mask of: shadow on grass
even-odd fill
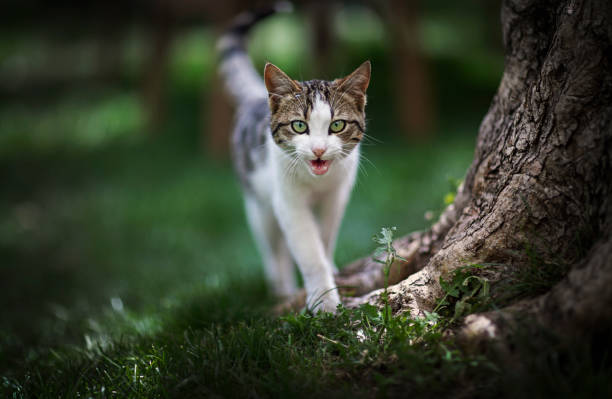
[[[18,397],[184,397],[310,397],[324,395],[331,397],[371,397],[401,390],[426,397],[448,391],[451,387],[463,390],[467,389],[465,376],[491,369],[484,359],[464,355],[448,342],[442,342],[440,333],[434,323],[399,318],[386,325],[380,312],[372,307],[350,311],[342,310],[336,315],[293,314],[281,319],[268,315],[269,303],[262,281],[237,277],[217,288],[184,292],[162,310],[134,313],[124,311],[106,315],[98,321],[105,326],[95,335],[87,336],[86,345],[50,349],[28,360],[18,372],[4,375],[4,393]]]
[[[209,162],[189,140],[178,140],[169,133],[152,141],[110,144],[94,150],[2,153],[0,172],[0,252],[3,261],[0,270],[0,307],[8,310],[0,320],[0,397],[107,397],[300,396],[369,396],[408,384],[412,392],[441,392],[460,377],[473,360],[439,345],[411,347],[409,339],[398,339],[385,348],[374,335],[368,342],[359,341],[354,321],[364,314],[345,312],[341,318],[296,315],[297,325],[267,314],[269,303],[258,257],[245,223],[238,184],[228,164]],[[394,148],[394,144],[363,148],[372,165],[365,163],[339,237],[337,262],[343,264],[370,251],[371,235],[385,225],[397,225],[401,233],[425,227],[424,211],[437,206],[448,189],[447,178],[460,178],[471,158],[472,138],[462,137],[428,144]],[[407,321],[399,331],[414,328]]]
[[[185,146],[160,142],[136,147],[111,147],[101,151],[58,156],[3,159],[0,170],[11,186],[0,186],[0,247],[3,263],[0,269],[2,317],[0,321],[0,397],[143,397],[328,397],[417,396],[511,397],[523,393],[540,398],[551,392],[563,397],[581,397],[609,392],[610,366],[589,355],[598,347],[554,348],[546,360],[531,355],[532,349],[525,350],[524,360],[541,372],[511,374],[502,368],[503,379],[487,359],[463,353],[422,322],[398,319],[394,333],[382,334],[380,315],[371,309],[343,312],[337,316],[294,315],[281,320],[267,314],[270,305],[257,256],[246,228],[238,187],[227,165],[211,165]],[[469,159],[470,143],[445,146],[437,144],[370,153],[377,168],[357,186],[339,242],[340,263],[363,254],[372,234],[383,225],[400,225],[405,232],[425,225],[420,214],[443,196],[445,179],[463,171]],[[429,163],[436,165],[426,173],[418,165]]]

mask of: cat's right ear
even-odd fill
[[[271,99],[277,96],[281,96],[301,91],[301,88],[296,81],[292,79],[279,68],[270,63],[266,63],[264,70],[264,80],[266,87]]]

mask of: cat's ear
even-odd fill
[[[371,64],[369,60],[368,60],[363,63],[354,71],[346,77],[340,79],[336,79],[333,83],[339,90],[341,89],[350,92],[352,91],[359,94],[365,94],[369,84],[371,73]]]
[[[301,88],[296,81],[292,79],[279,68],[270,63],[266,63],[264,70],[264,80],[267,90],[272,98],[276,95],[281,96],[301,91]]]

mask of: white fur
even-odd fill
[[[265,164],[259,167],[249,178],[254,194],[247,194],[245,201],[248,218],[266,266],[266,274],[277,294],[286,297],[296,292],[293,265],[287,253],[288,248],[302,274],[307,294],[307,305],[315,310],[334,312],[340,300],[333,276],[335,269],[333,257],[338,230],[355,180],[359,158],[359,146],[355,147],[348,155],[342,153],[342,141],[335,135],[329,135],[328,131],[331,121],[331,111],[327,103],[317,100],[314,104],[308,123],[309,134],[295,135],[291,143],[299,160],[296,165],[290,155],[280,148],[268,137],[266,145],[267,156]],[[309,161],[317,158],[311,151],[316,148],[326,148],[322,159],[332,161],[326,174],[318,176],[311,172]]]
[[[232,55],[221,63],[219,70],[224,79],[226,90],[232,97],[237,104],[243,103],[267,97],[267,92],[264,84],[254,68],[250,59],[246,53],[237,53]],[[231,36],[224,36],[217,44],[219,51],[238,45],[243,41],[242,37]]]

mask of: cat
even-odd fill
[[[266,276],[275,294],[281,297],[291,297],[297,290],[293,260],[297,264],[304,281],[307,306],[314,311],[335,312],[341,301],[334,279],[335,267],[333,257],[338,231],[357,175],[360,143],[365,133],[366,90],[370,82],[371,65],[368,60],[346,77],[331,81],[315,80],[301,82],[294,80],[275,65],[266,63],[262,80],[254,68],[245,50],[245,35],[256,22],[278,11],[278,6],[255,13],[241,14],[218,42],[220,73],[237,109],[235,126],[232,139],[232,154],[234,166],[242,184],[247,219],[265,266]]]

